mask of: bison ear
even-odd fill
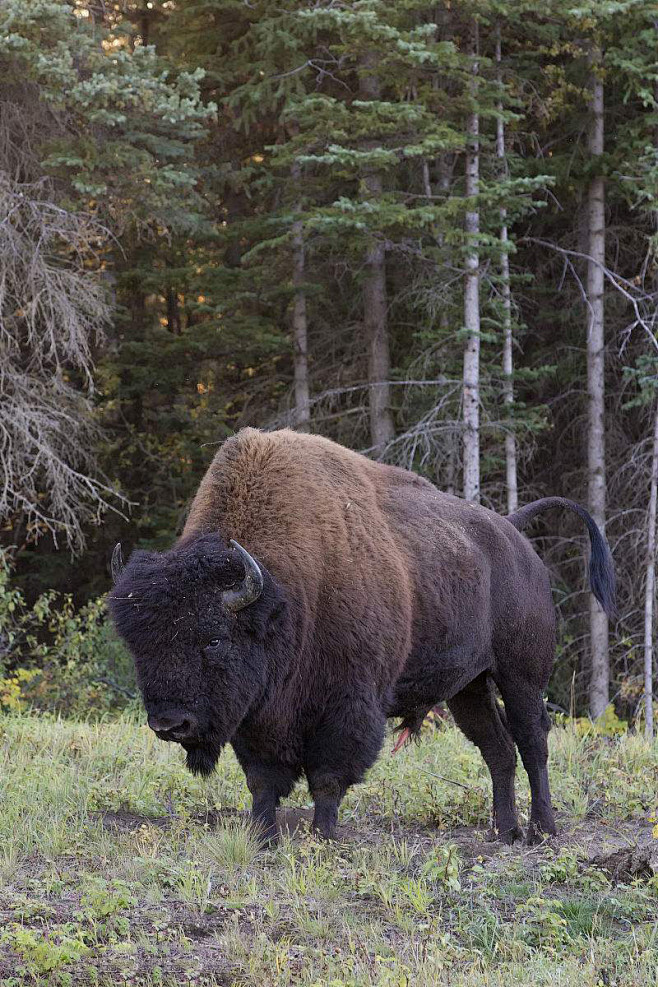
[[[113,584],[116,584],[125,566],[122,554],[121,544],[119,541],[116,545],[113,551],[111,559],[111,572]]]

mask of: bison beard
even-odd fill
[[[531,801],[528,841],[556,832],[547,774],[549,720],[542,699],[551,671],[555,648],[555,618],[548,572],[521,531],[536,515],[555,506],[575,511],[587,525],[591,543],[590,586],[608,615],[614,611],[614,574],[608,545],[587,511],[569,500],[549,498],[527,506],[508,518],[444,493],[412,473],[369,460],[321,437],[284,430],[265,434],[247,428],[223,444],[198,489],[181,540],[166,554],[135,552],[122,573],[120,551],[113,556],[118,581],[109,602],[115,623],[134,655],[145,704],[186,748],[188,769],[205,777],[213,771],[227,737],[243,769],[253,798],[253,818],[268,839],[276,835],[276,807],[304,773],[315,803],[314,827],[324,836],[333,836],[342,795],[373,765],[383,742],[386,717],[401,717],[403,731],[415,732],[429,708],[444,700],[461,730],[480,750],[493,778],[493,829],[508,843],[520,836],[513,789],[517,748],[530,781]]]
[[[222,745],[212,742],[207,742],[197,745],[181,744],[186,752],[186,766],[194,775],[206,777],[212,774],[215,769],[221,753]]]

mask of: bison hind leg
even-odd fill
[[[510,844],[523,836],[518,823],[515,801],[514,785],[516,761],[514,741],[506,723],[504,714],[498,704],[491,679],[487,673],[482,673],[447,702],[448,706],[457,724],[468,739],[479,748],[491,774],[493,789],[493,816],[494,828],[502,842]]]
[[[498,683],[505,705],[508,723],[528,775],[531,791],[531,809],[526,841],[530,844],[541,842],[545,835],[555,835],[557,831],[551,799],[547,766],[548,758],[547,736],[550,729],[550,722],[539,687],[520,675],[510,678],[498,675]]]

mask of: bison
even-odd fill
[[[588,512],[562,497],[540,500],[507,517],[439,491],[429,481],[403,469],[372,461],[325,438],[283,430],[268,433],[248,428],[223,443],[202,480],[180,539],[169,552],[135,551],[124,568],[117,545],[110,608],[117,629],[133,654],[150,727],[161,739],[182,744],[190,771],[207,776],[214,768],[225,743],[232,744],[253,798],[252,818],[268,840],[276,837],[275,809],[304,773],[315,804],[313,827],[326,838],[334,836],[340,800],[375,761],[383,743],[387,717],[402,717],[402,730],[417,731],[429,708],[445,700],[461,730],[480,750],[492,776],[494,829],[505,843],[521,837],[513,793],[517,746],[529,778],[532,795],[528,839],[556,832],[547,772],[549,721],[542,698],[555,656],[555,618],[548,572],[521,530],[541,511],[560,506],[576,512],[587,524],[591,543],[590,586],[608,615],[614,608],[614,575],[609,547]]]

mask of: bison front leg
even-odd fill
[[[276,809],[281,799],[286,797],[291,791],[299,774],[285,765],[275,765],[252,762],[242,766],[245,772],[248,787],[252,796],[252,823],[262,836],[264,843],[273,844],[277,842],[278,836],[276,821]]]
[[[307,747],[305,759],[305,769],[315,806],[313,829],[325,839],[334,839],[340,802],[350,785],[358,783],[377,758],[384,739],[386,718],[376,698],[342,695],[328,703],[324,715]]]
[[[339,806],[346,789],[336,775],[324,775],[319,772],[309,777],[309,784],[315,807],[312,828],[320,836],[326,839],[334,839],[335,835]]]

